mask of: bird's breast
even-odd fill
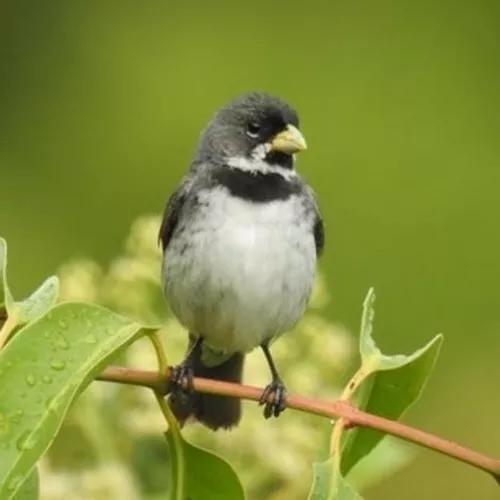
[[[193,332],[204,336],[214,348],[226,351],[248,351],[261,343],[267,338],[274,337],[293,326],[302,314],[310,294],[314,275],[316,256],[311,220],[300,196],[295,195],[285,200],[256,203],[233,196],[224,188],[219,187],[198,193],[197,207],[176,232],[165,254],[165,287],[172,309],[182,323]]]

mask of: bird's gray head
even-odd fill
[[[247,170],[261,170],[268,165],[281,169],[293,169],[293,154],[306,149],[306,143],[298,128],[299,124],[297,113],[285,102],[277,98],[261,93],[250,93],[236,99],[218,111],[203,133],[197,156],[197,161],[221,163]]]

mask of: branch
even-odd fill
[[[333,419],[343,418],[347,428],[358,427],[364,427],[397,437],[448,456],[489,473],[500,485],[500,461],[488,456],[462,446],[456,443],[407,425],[359,410],[347,401],[325,401],[309,397],[297,395],[286,395],[286,406],[301,411]],[[157,372],[132,369],[110,365],[96,380],[147,387],[154,390],[158,394],[167,394],[170,389],[170,374],[163,375]],[[249,400],[259,401],[264,390],[256,387],[202,378],[194,378],[194,388],[197,392],[220,395]]]

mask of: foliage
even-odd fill
[[[357,394],[357,407],[368,411],[376,415],[397,419],[419,397],[436,360],[443,337],[439,334],[425,346],[409,356],[399,355],[390,356],[382,354],[372,339],[375,293],[370,289],[364,303],[360,336],[361,366],[346,387],[341,399],[350,400]],[[330,499],[349,500],[361,499],[344,478],[356,464],[373,450],[384,437],[380,432],[362,428],[355,428],[344,437],[345,422],[341,419],[336,422],[332,434],[332,455],[326,462],[315,464],[315,475],[314,482],[310,495],[310,500],[326,500]]]
[[[149,243],[159,221],[156,217],[140,219],[133,228],[124,254],[114,261],[106,272],[89,260],[69,263],[60,270],[62,297],[101,303],[135,319],[128,319],[101,306],[75,302],[53,306],[59,286],[57,278],[50,278],[25,301],[17,302],[11,297],[6,278],[6,244],[0,240],[1,296],[7,314],[0,335],[7,343],[0,355],[0,392],[1,498],[37,498],[36,463],[53,443],[41,464],[41,498],[55,500],[71,493],[75,499],[124,498],[159,498],[169,488],[171,498],[205,499],[209,490],[215,498],[244,498],[239,479],[225,461],[185,440],[162,398],[157,399],[169,426],[166,449],[160,443],[164,424],[154,398],[144,390],[94,384],[84,394],[80,393],[114,356],[130,366],[154,367],[155,361],[143,340],[135,341],[152,322],[166,324],[163,330],[170,355],[181,358],[183,337],[173,319],[164,315],[158,276],[159,252]],[[211,433],[194,426],[185,430],[190,439],[230,457],[251,498],[304,498],[308,466],[329,433],[328,426],[320,427],[316,418],[287,412],[286,420],[263,422],[254,405],[247,408],[242,424],[228,439],[224,433]],[[340,396],[376,413],[396,419],[418,397],[437,356],[441,338],[437,338],[411,356],[383,356],[371,338],[374,296],[371,291],[365,302],[360,342],[362,365]],[[318,312],[328,303],[328,295],[320,278],[311,311],[293,334],[286,336],[275,348],[285,378],[294,391],[323,393],[332,398],[339,373],[346,368],[351,352],[350,336],[343,329],[324,320]],[[342,418],[333,427],[330,459],[315,466],[310,499],[360,499],[353,488],[399,467],[409,459],[405,449],[379,445],[382,437],[363,430],[348,431]],[[262,365],[251,355],[247,368],[258,384],[264,384]],[[376,455],[378,467],[362,473],[356,465]],[[81,449],[74,463],[65,459],[75,454],[72,445]],[[74,408],[68,412],[71,403],[78,398]]]
[[[172,499],[181,500],[185,498],[213,500],[244,500],[244,494],[242,486],[236,474],[228,463],[216,455],[191,444],[184,439],[177,428],[173,425],[166,434],[171,456],[176,458],[171,461],[171,469],[179,473],[180,481],[172,481],[170,485],[170,495]],[[177,453],[171,453],[176,449]],[[179,435],[174,436],[175,432]]]

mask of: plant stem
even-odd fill
[[[344,418],[347,427],[351,428],[356,426],[369,428],[387,434],[391,435],[438,452],[482,470],[490,474],[500,483],[500,460],[488,456],[462,446],[456,443],[413,427],[359,410],[350,403],[342,400],[334,401],[326,401],[310,397],[290,394],[286,399],[286,407],[332,419]],[[169,372],[162,374],[157,372],[132,369],[110,365],[96,380],[148,387],[154,390],[157,395],[165,394],[168,390],[169,384]],[[197,392],[235,397],[242,399],[259,401],[264,389],[256,387],[202,378],[194,378],[194,388]]]
[[[149,338],[154,348],[157,357],[159,370],[160,373],[167,373],[169,368],[167,358],[163,346],[161,339],[157,332],[154,332],[149,335]]]
[[[6,319],[2,326],[0,330],[0,349],[2,349],[7,342],[12,332],[17,325],[17,320],[15,316],[9,315]]]
[[[172,412],[164,396],[165,392],[164,387],[159,387],[152,388],[161,411],[163,414],[168,426],[167,440],[170,445],[174,465],[171,469],[171,481],[169,498],[173,500],[183,500],[185,497],[185,461],[180,428],[179,424]],[[154,348],[158,363],[158,374],[159,378],[164,378],[169,376],[169,370],[167,358],[160,338],[157,332],[154,332],[148,336]]]
[[[182,500],[186,497],[184,493],[185,487],[185,465],[184,448],[180,429],[177,421],[163,395],[155,391],[155,396],[162,412],[168,425],[169,435],[167,433],[167,439],[172,446],[171,451],[175,458],[174,462],[175,466],[171,468],[171,476],[170,494],[169,498],[173,500]]]

